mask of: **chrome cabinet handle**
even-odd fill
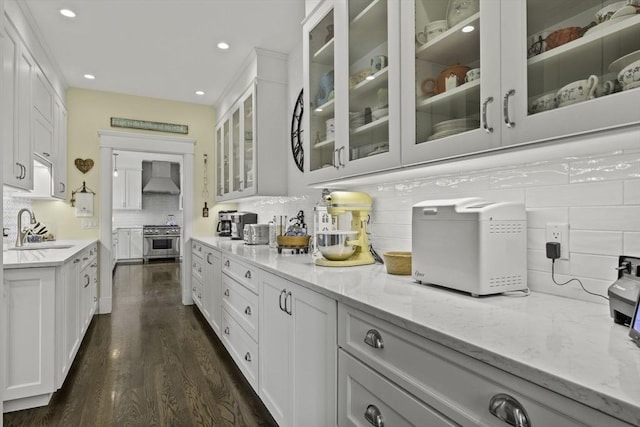
[[[512,122],[509,117],[509,98],[514,95],[516,93],[514,89],[510,89],[504,96],[503,107],[504,122],[505,122],[507,128],[510,128],[515,127],[515,122]]]
[[[209,253],[211,252],[207,253],[207,257],[206,259],[208,264],[212,264],[212,262],[210,260],[211,253]]]
[[[20,170],[17,176],[16,175],[16,179],[21,179],[22,173],[22,168],[20,163],[17,162],[14,164],[20,168]],[[15,168],[14,171],[15,173]]]
[[[244,312],[245,312],[245,314],[249,316],[253,314],[252,313],[250,306],[247,306]]]
[[[279,306],[281,310],[286,312],[285,307],[283,304],[283,298],[282,300],[283,295],[286,295],[287,290],[285,289],[283,289],[280,294],[279,299]]]
[[[336,160],[336,156],[338,152],[338,149],[334,149],[333,156],[333,166],[337,169],[339,169],[339,165],[337,161]]]
[[[253,361],[252,360],[252,358],[249,352],[247,352],[244,357],[245,360],[249,362]]]
[[[73,263],[75,264],[80,262],[80,259],[75,259]]]
[[[342,160],[343,157],[342,154],[344,152],[345,148],[344,146],[339,149],[338,150],[338,154],[339,166],[341,167],[345,167],[345,165]]]
[[[292,315],[292,311],[291,302],[288,306],[287,304],[287,301],[291,301],[290,299],[292,298],[292,294],[290,291],[286,294],[285,298],[284,305],[285,310],[284,310],[287,314]]]
[[[230,267],[230,261],[227,259],[225,262],[225,267]]]
[[[245,278],[250,279],[252,278],[251,271],[247,270],[244,276]]]
[[[522,405],[514,398],[506,394],[501,393],[493,396],[490,401],[489,406],[489,412],[502,421],[514,427],[530,427],[531,425],[527,414]]]
[[[364,414],[364,418],[372,425],[376,427],[384,427],[384,421],[380,410],[374,405],[368,405]]]
[[[229,297],[230,294],[229,289],[226,289],[224,293],[225,296]]]
[[[225,327],[224,332],[226,335],[229,335],[230,333],[229,327]]]
[[[493,131],[493,127],[488,126],[487,117],[487,107],[488,103],[493,102],[494,98],[493,97],[489,97],[483,102],[482,109],[482,123],[483,121],[482,128],[488,133],[492,133]]]
[[[199,273],[202,273],[202,267],[199,267],[198,270]]]
[[[47,157],[50,157],[50,153],[44,152],[42,154]]]
[[[61,188],[61,192],[65,192],[66,191],[66,187],[65,183],[61,182],[60,181]]]
[[[90,281],[90,276],[86,274],[85,273],[86,282],[83,287],[86,288],[88,285],[89,287]]]
[[[378,331],[374,329],[370,329],[367,333],[364,339],[364,342],[368,345],[374,348],[378,349],[382,349],[384,348],[384,344],[381,335]]]

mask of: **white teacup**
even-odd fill
[[[480,78],[480,68],[475,68],[468,71],[465,76],[465,81],[467,82],[471,82]]]
[[[443,33],[448,30],[447,20],[438,20],[428,23],[425,28],[427,37],[427,41],[430,41],[437,37]]]
[[[623,69],[618,75],[618,80],[622,85],[623,90],[634,88],[640,86],[640,60],[636,60],[638,61],[633,62]]]
[[[534,99],[530,106],[530,110],[532,114],[550,110],[557,108],[557,98],[555,92],[551,92],[538,97]]]
[[[591,75],[588,79],[575,81],[566,85],[558,91],[556,96],[559,108],[560,107],[568,105],[594,98],[596,89],[599,81],[598,77],[595,75]]]

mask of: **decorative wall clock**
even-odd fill
[[[304,164],[303,133],[302,121],[304,108],[303,97],[303,90],[301,90],[294,107],[291,125],[291,148],[293,157],[296,165],[302,173],[304,169]]]

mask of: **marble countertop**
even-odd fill
[[[410,276],[388,275],[383,265],[337,268],[316,266],[311,255],[280,254],[266,246],[246,246],[243,242],[213,237],[199,237],[193,239],[236,255],[270,272],[366,312],[531,382],[635,425],[640,425],[640,350],[628,337],[628,329],[613,322],[610,316],[608,304],[597,304],[534,292],[528,297],[499,295],[477,298],[458,292],[415,283]]]
[[[30,267],[45,267],[58,266],[62,265],[74,256],[92,244],[97,243],[96,239],[91,240],[59,240],[51,242],[24,244],[37,249],[21,250],[10,250],[3,251],[3,269],[13,269]],[[56,249],[46,248],[57,245]]]

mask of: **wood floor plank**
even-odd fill
[[[62,388],[54,394],[48,406],[4,414],[4,426],[272,426],[277,426],[274,421],[195,306],[183,306],[181,302],[180,263],[149,263],[118,266],[114,275],[113,314],[95,316]]]

